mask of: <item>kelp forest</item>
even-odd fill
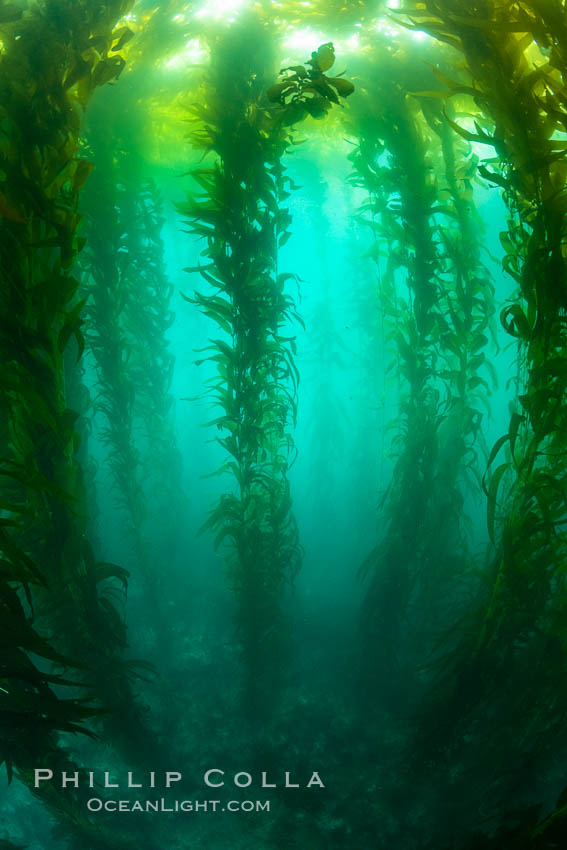
[[[0,850],[144,850],[198,848],[217,850],[551,850],[567,843],[567,5],[560,0],[0,0]]]

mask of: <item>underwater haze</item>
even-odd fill
[[[551,850],[567,841],[567,28],[566,0],[257,0],[13,0],[0,0],[0,439],[0,850],[154,850],[161,847],[221,850]]]

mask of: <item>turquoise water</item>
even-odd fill
[[[109,74],[108,55],[124,55],[125,71],[87,96],[78,83],[53,85],[81,117],[80,148],[63,154],[35,111],[28,112],[43,132],[28,149],[12,102],[27,102],[12,57],[34,42],[28,31],[71,13],[64,3],[45,3],[46,12],[5,13],[10,41],[0,70],[5,98],[0,241],[7,272],[3,290],[4,331],[2,520],[6,520],[1,596],[7,626],[1,663],[0,849],[211,848],[218,850],[421,848],[552,848],[562,829],[545,821],[564,786],[564,719],[562,384],[564,304],[553,301],[545,257],[558,257],[553,280],[565,280],[562,206],[530,189],[509,134],[514,111],[486,92],[486,66],[472,61],[488,36],[471,8],[450,22],[464,46],[460,54],[423,32],[409,32],[381,7],[272,4],[246,9],[140,4],[115,10],[114,50],[81,35],[68,54]],[[82,184],[74,170],[61,186],[30,166],[39,151],[95,163]],[[536,162],[533,179],[564,194],[564,131],[556,129],[556,156]],[[494,1],[484,12],[507,47],[518,13]],[[539,37],[517,47],[519,59],[540,70],[549,51]],[[541,356],[531,302],[541,324],[554,314]],[[58,239],[70,232],[73,245],[68,263]],[[513,309],[532,322],[529,341]],[[495,147],[474,138],[504,132]],[[75,7],[105,18],[99,3]],[[73,289],[69,302],[56,302],[65,284]],[[527,403],[545,391],[541,412]],[[82,222],[64,218],[77,203]],[[279,78],[292,87],[269,94]],[[63,336],[70,315],[81,322]],[[21,79],[35,80],[31,63]]]

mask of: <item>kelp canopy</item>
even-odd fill
[[[5,768],[1,846],[96,848],[187,846],[262,848],[553,848],[566,841],[567,615],[567,11],[564,0],[379,2],[304,0],[184,2],[24,0],[0,3],[0,436],[0,759]],[[203,772],[212,767],[273,777],[270,812],[236,820],[221,811],[204,820],[116,819],[110,810],[94,816],[88,798],[112,801],[110,788],[88,786],[87,772],[184,770],[184,795],[204,800]],[[77,783],[35,785],[34,768],[76,774]],[[321,772],[325,789],[306,788],[313,770]],[[37,811],[33,826],[19,816],[30,805]],[[298,789],[281,788],[286,771],[296,778]]]

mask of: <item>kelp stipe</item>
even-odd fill
[[[85,335],[86,348],[93,356],[98,378],[93,389],[94,408],[102,417],[101,440],[107,452],[101,471],[107,466],[113,486],[109,499],[120,508],[132,575],[141,608],[154,638],[149,652],[156,668],[164,669],[176,648],[163,604],[164,579],[163,564],[167,561],[168,535],[177,512],[183,510],[182,467],[174,433],[169,391],[174,363],[165,336],[174,316],[168,306],[173,288],[165,276],[159,199],[154,184],[145,178],[137,149],[136,116],[130,115],[127,125],[116,116],[113,133],[109,133],[96,106],[89,117],[87,137],[96,166],[84,196],[87,244],[81,259],[88,331]],[[165,718],[170,704],[162,683],[156,688]],[[105,108],[106,120],[112,106],[107,101]]]
[[[120,168],[126,157],[122,150],[115,151],[119,140],[116,134],[110,137],[106,129],[101,138],[91,134],[89,141],[97,171],[91,178],[85,194],[84,210],[87,214],[87,245],[80,261],[85,271],[84,293],[88,320],[87,349],[93,354],[98,379],[95,388],[95,408],[104,418],[102,441],[108,453],[107,460],[114,486],[114,498],[123,509],[128,527],[125,531],[134,544],[136,563],[144,562],[141,536],[146,510],[140,481],[139,454],[134,437],[134,402],[137,389],[129,370],[131,351],[124,327],[123,314],[130,294],[128,285],[131,257],[124,245],[125,232],[128,227],[121,214],[122,190]]]
[[[191,174],[203,192],[178,207],[189,220],[189,232],[208,240],[202,254],[209,262],[188,271],[199,272],[219,293],[211,296],[196,292],[191,300],[218,324],[227,337],[211,340],[209,360],[217,364],[217,374],[210,382],[209,392],[222,414],[211,423],[228,434],[217,439],[230,457],[218,472],[233,475],[237,491],[223,494],[204,526],[215,530],[217,544],[230,541],[229,572],[238,602],[238,626],[246,672],[244,695],[248,713],[264,714],[276,696],[285,667],[286,627],[281,606],[285,586],[299,569],[301,553],[287,474],[295,452],[291,428],[295,424],[298,375],[294,362],[295,344],[286,327],[299,316],[286,284],[295,276],[278,271],[277,250],[289,237],[290,214],[283,204],[292,185],[280,160],[291,141],[288,128],[309,114],[322,118],[341,93],[349,94],[353,86],[341,78],[336,85],[325,73],[334,63],[332,44],[322,45],[309,60],[310,69],[300,66],[284,70],[285,79],[269,87],[272,70],[267,32],[250,18],[246,23],[246,39],[237,27],[214,43],[206,103],[193,109],[202,126],[191,135],[195,146],[219,155],[214,167],[196,169]]]
[[[161,232],[164,221],[164,205],[155,181],[144,176],[142,163],[131,157],[123,178],[128,197],[124,206],[126,214],[132,222],[127,247],[133,261],[132,276],[138,283],[132,291],[137,297],[130,298],[125,305],[124,323],[134,354],[131,364],[132,380],[138,389],[133,412],[139,422],[143,440],[142,461],[146,498],[151,494],[152,507],[148,514],[154,529],[159,530],[160,564],[166,562],[167,540],[174,537],[173,524],[177,510],[182,512],[186,506],[182,483],[183,462],[177,443],[173,419],[171,387],[175,360],[166,337],[175,320],[170,301],[175,290],[166,273],[164,247]]]
[[[125,577],[119,568],[98,564],[85,535],[84,492],[81,469],[77,461],[76,413],[67,407],[66,368],[82,353],[81,302],[71,267],[83,244],[77,233],[77,199],[92,166],[79,156],[79,134],[82,111],[94,89],[119,75],[125,62],[117,50],[119,38],[114,25],[132,4],[124,1],[107,3],[47,2],[20,14],[16,9],[13,22],[3,25],[4,52],[0,64],[2,135],[0,142],[1,190],[2,324],[1,343],[7,365],[0,380],[1,405],[4,416],[2,474],[2,543],[4,569],[1,578],[6,621],[10,621],[6,675],[0,698],[0,711],[9,717],[12,732],[2,739],[2,756],[9,771],[15,770],[25,782],[33,765],[51,757],[56,764],[68,759],[58,748],[56,732],[86,729],[85,720],[99,712],[79,701],[55,697],[55,690],[66,681],[31,661],[29,653],[73,670],[73,684],[81,683],[100,705],[118,707],[129,694],[119,656],[125,641],[122,618],[112,604],[109,581]],[[78,825],[86,823],[71,801],[56,792],[40,795],[56,815],[59,810]],[[52,635],[48,641],[34,630],[39,626]],[[85,49],[93,39],[98,50]],[[37,734],[29,735],[32,720]],[[80,671],[71,659],[79,657]]]
[[[275,682],[281,663],[283,621],[279,601],[285,582],[299,567],[300,553],[286,473],[293,445],[289,431],[295,411],[294,375],[290,342],[279,341],[280,327],[293,310],[293,302],[283,294],[284,278],[276,275],[277,242],[286,231],[287,216],[278,203],[283,184],[278,160],[284,144],[261,133],[263,116],[256,105],[268,83],[271,67],[266,61],[255,68],[251,55],[263,58],[269,44],[256,27],[246,36],[263,45],[252,53],[235,31],[214,46],[208,102],[198,109],[206,123],[208,137],[196,142],[217,152],[221,160],[216,167],[192,172],[204,193],[179,209],[190,218],[189,232],[207,238],[207,265],[201,273],[220,293],[209,297],[196,292],[193,300],[225,330],[229,341],[213,340],[211,348],[219,369],[210,391],[222,411],[215,423],[229,434],[218,439],[230,456],[225,468],[236,477],[237,494],[224,493],[206,524],[216,532],[218,544],[227,539],[232,542],[229,569],[239,606],[238,627],[246,671],[245,698],[248,710],[263,713],[269,698],[275,696]],[[279,383],[287,374],[291,380],[291,392]]]
[[[382,541],[369,556],[361,571],[370,581],[363,617],[364,641],[375,649],[364,678],[364,691],[371,687],[379,704],[397,710],[419,692],[417,672],[434,660],[438,630],[450,625],[455,589],[466,568],[466,537],[461,516],[465,492],[464,471],[475,464],[474,445],[483,416],[476,397],[488,387],[485,378],[477,374],[485,362],[480,350],[488,341],[484,334],[490,318],[491,285],[478,262],[467,268],[477,243],[460,198],[461,189],[453,178],[453,196],[449,203],[440,200],[439,166],[450,170],[454,150],[440,146],[411,91],[416,88],[417,74],[406,58],[386,56],[361,71],[373,84],[361,100],[353,128],[361,142],[351,157],[354,168],[352,183],[369,191],[369,201],[360,210],[360,220],[372,228],[375,238],[373,253],[381,268],[379,287],[380,306],[385,312],[386,344],[393,360],[388,368],[401,377],[401,431],[396,448],[397,459],[384,503],[385,530]],[[463,243],[471,253],[458,257]],[[461,202],[461,221],[455,207]]]
[[[475,130],[446,114],[446,119],[456,134],[498,154],[479,170],[497,192],[500,188],[510,211],[509,230],[501,234],[504,269],[520,288],[499,316],[506,332],[520,344],[519,386],[508,429],[491,450],[486,478],[487,525],[496,553],[485,575],[485,589],[471,610],[468,626],[453,659],[453,674],[423,730],[425,737],[443,722],[444,740],[434,739],[447,754],[447,736],[465,761],[490,756],[490,789],[498,788],[498,805],[514,804],[533,782],[533,776],[549,762],[550,747],[565,746],[566,691],[558,685],[558,671],[566,663],[561,623],[566,599],[561,567],[567,555],[564,521],[567,500],[565,434],[565,309],[567,301],[565,173],[565,148],[554,132],[565,128],[564,113],[558,105],[565,98],[565,26],[550,30],[549,19],[558,25],[559,4],[524,4],[511,14],[508,5],[486,1],[480,17],[464,5],[433,2],[411,11],[412,23],[444,41],[449,41],[465,58],[465,74],[445,78],[445,98],[468,96]],[[495,737],[479,724],[490,715]],[[504,724],[511,736],[503,741],[497,731]],[[534,40],[550,55],[546,58],[533,44]]]

